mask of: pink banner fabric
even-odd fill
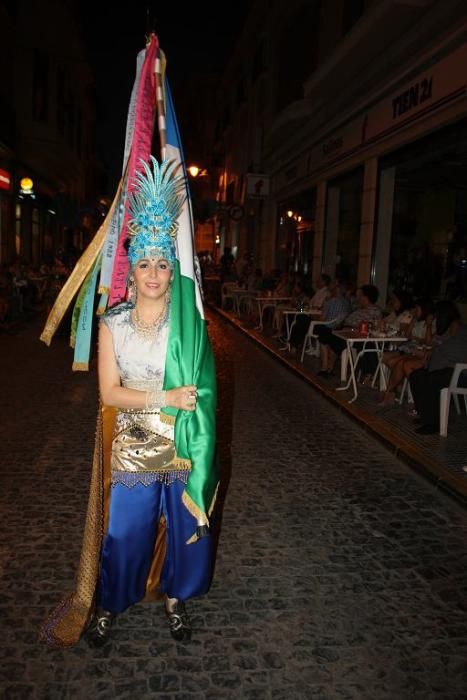
[[[116,250],[109,300],[109,307],[123,300],[126,294],[126,285],[129,265],[124,243],[128,235],[128,225],[129,215],[127,203],[129,194],[135,189],[135,175],[141,168],[141,159],[148,161],[151,151],[154,123],[154,114],[156,94],[155,65],[158,48],[157,36],[153,35],[146,49],[146,54],[139,81],[136,108],[135,126],[128,166],[127,183],[127,193],[123,223]]]

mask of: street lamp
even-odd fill
[[[208,176],[208,172],[207,169],[198,167],[199,166],[192,164],[194,165],[190,165],[187,169],[189,174],[194,178],[201,177],[199,178]]]

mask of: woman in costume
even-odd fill
[[[208,592],[211,576],[211,542],[208,519],[214,505],[217,479],[209,444],[212,440],[215,408],[215,381],[209,340],[198,346],[195,365],[208,371],[193,371],[198,384],[176,383],[182,373],[180,348],[186,340],[180,330],[180,311],[183,299],[181,277],[175,247],[178,219],[185,200],[185,176],[176,174],[177,164],[165,161],[160,165],[151,155],[152,169],[143,162],[144,172],[138,175],[136,189],[130,197],[128,300],[109,309],[100,323],[98,367],[101,400],[104,405],[103,431],[98,429],[89,504],[76,591],[57,608],[43,626],[42,634],[49,643],[62,646],[73,645],[87,627],[87,641],[95,647],[107,642],[114,617],[142,599],[152,600],[163,595],[170,633],[178,641],[191,639],[191,624],[185,608],[185,600]],[[202,463],[206,445],[208,450],[204,472]],[[199,507],[205,497],[210,507]],[[203,405],[197,417],[198,397]],[[173,302],[179,311],[172,313]],[[182,308],[188,316],[188,305]]]
[[[211,576],[210,518],[216,499],[218,476],[215,460],[215,422],[216,382],[213,356],[204,318],[193,246],[193,226],[182,149],[172,100],[165,75],[165,58],[153,33],[137,60],[137,72],[129,110],[123,176],[110,210],[64,286],[50,314],[40,339],[49,344],[72,299],[76,297],[72,329],[72,344],[75,349],[74,370],[88,369],[95,289],[99,278],[100,300],[98,314],[111,304],[100,325],[99,380],[102,404],[98,416],[88,504],[80,559],[74,592],[66,596],[42,625],[42,638],[50,644],[59,647],[75,645],[85,630],[92,645],[106,643],[114,616],[142,599],[148,601],[163,597],[171,633],[177,640],[189,639],[192,630],[184,605],[187,599],[207,592]],[[154,123],[160,128],[161,165],[150,155]],[[122,245],[129,235],[129,246]]]
[[[103,404],[118,408],[111,457],[111,490],[108,527],[103,541],[97,595],[97,612],[88,634],[90,643],[99,644],[106,640],[114,616],[144,598],[156,540],[158,523],[163,515],[167,533],[166,554],[160,580],[160,591],[166,594],[166,610],[172,636],[179,640],[190,638],[191,628],[183,601],[208,591],[210,576],[210,537],[202,538],[195,544],[186,545],[196,524],[182,502],[182,494],[189,475],[190,462],[177,457],[174,446],[174,427],[161,421],[160,408],[167,407],[191,412],[196,410],[197,386],[189,385],[163,390],[170,319],[170,288],[175,262],[175,251],[172,231],[184,200],[184,178],[168,174],[164,182],[164,172],[153,158],[153,173],[145,163],[146,175],[139,175],[139,186],[131,201],[130,240],[128,254],[130,264],[129,285],[129,301],[110,308],[100,324],[98,369],[100,394]]]

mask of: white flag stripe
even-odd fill
[[[191,207],[191,201],[187,187],[187,198],[183,207],[179,220],[179,228],[176,240],[177,256],[179,260],[181,274],[193,280],[195,289],[196,301],[197,309],[204,320],[204,313],[201,294],[197,277],[195,273],[194,264],[194,240],[193,221]],[[181,163],[180,150],[171,144],[167,144],[166,151],[166,158]]]

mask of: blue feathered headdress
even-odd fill
[[[132,269],[141,258],[165,258],[173,269],[176,255],[174,242],[178,231],[178,221],[186,196],[186,186],[184,174],[176,174],[181,165],[175,161],[165,160],[160,163],[151,155],[152,170],[148,163],[141,161],[145,171],[138,174],[136,180],[136,188],[129,197],[129,210],[131,218],[128,225],[130,237],[128,256]]]

